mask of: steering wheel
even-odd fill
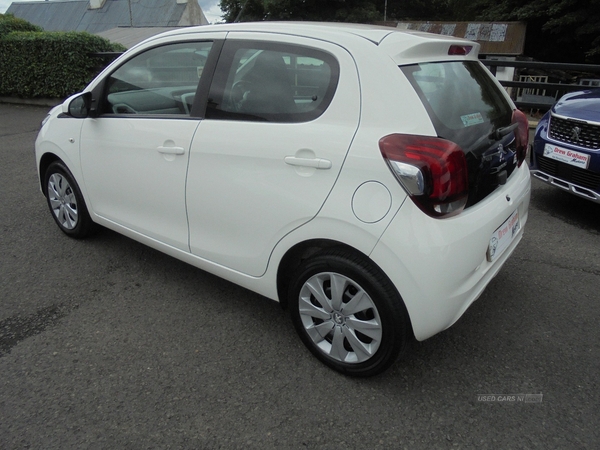
[[[229,96],[229,100],[232,107],[235,111],[241,111],[243,105],[246,98],[252,87],[252,83],[246,80],[239,80],[233,84]]]
[[[112,107],[113,113],[118,114],[137,114],[137,111],[130,106],[124,103],[117,103],[119,104],[114,104]]]

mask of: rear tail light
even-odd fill
[[[514,109],[512,117],[512,124],[517,123],[518,125],[515,131],[515,141],[517,156],[518,163],[518,167],[520,167],[526,157],[527,153],[529,137],[529,125],[527,117],[524,113],[517,109]]]
[[[390,169],[418,207],[431,217],[446,217],[458,214],[464,209],[468,196],[468,175],[466,159],[463,150],[455,143],[442,139],[433,137],[398,134],[391,134],[380,139],[379,144],[380,150]]]

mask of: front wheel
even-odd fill
[[[332,368],[345,374],[357,376],[371,376],[383,372],[395,361],[403,349],[410,336],[410,322],[403,302],[390,280],[372,263],[366,257],[343,250],[328,250],[318,254],[304,262],[297,271],[289,291],[289,302],[293,323],[303,342],[316,357]]]
[[[94,230],[94,225],[90,217],[81,192],[71,173],[63,163],[56,161],[51,164],[46,171],[45,176],[45,192],[48,205],[54,219],[61,230],[66,234],[72,237],[81,238],[88,236]]]

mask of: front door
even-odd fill
[[[203,68],[212,45],[211,42],[185,42],[157,47],[137,55],[127,61],[108,77],[105,83],[105,93],[100,104],[101,112],[98,117],[86,119],[82,129],[81,142],[81,163],[89,202],[93,212],[107,221],[180,249],[189,251],[185,193],[185,181],[191,142],[200,120],[189,116]]]

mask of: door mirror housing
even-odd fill
[[[87,92],[85,93],[77,94],[67,99],[63,104],[63,113],[67,114],[72,117],[77,118],[86,118],[90,115],[91,99],[91,93]]]

